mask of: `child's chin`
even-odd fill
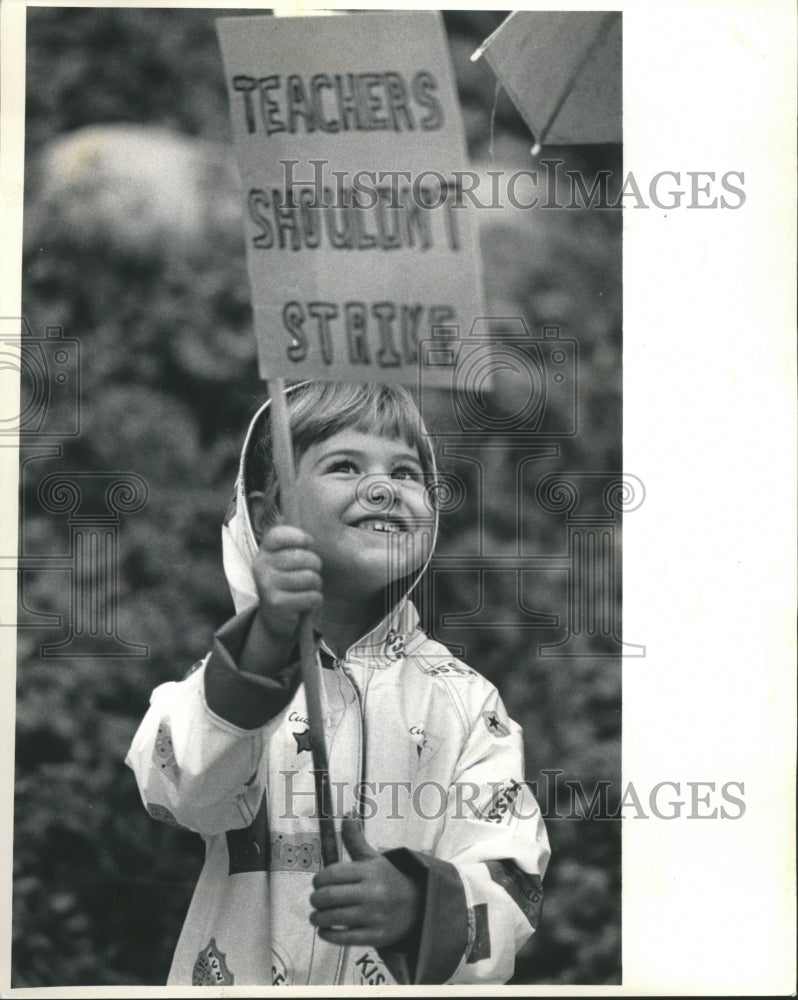
[[[382,532],[359,529],[348,534],[348,556],[341,559],[341,564],[346,560],[353,577],[370,580],[374,587],[384,588],[412,575],[422,568],[425,555],[424,540],[410,532]]]
[[[401,580],[411,576],[421,569],[421,561],[411,552],[395,552],[392,559],[390,552],[383,551],[382,553],[361,551],[359,555],[360,569],[355,572],[362,576],[368,576],[376,588],[384,588],[392,585]]]

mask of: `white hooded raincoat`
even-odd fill
[[[339,947],[322,941],[309,921],[312,879],[321,862],[305,696],[295,663],[273,677],[240,672],[235,664],[258,604],[250,566],[257,547],[246,504],[244,462],[259,414],[253,420],[242,454],[235,501],[223,531],[224,565],[238,613],[216,634],[211,652],[181,681],[158,686],[128,754],[145,805],[152,817],[196,831],[206,842],[206,858],[178,943],[168,981],[169,985],[340,985],[501,983],[511,978],[516,953],[538,924],[549,845],[538,805],[524,780],[522,735],[491,684],[422,631],[415,608],[407,597],[375,628],[338,659],[318,644],[325,701],[325,731],[336,818],[358,805],[368,842],[421,885],[425,902],[419,930],[387,951],[365,946]]]

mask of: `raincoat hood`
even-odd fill
[[[266,400],[257,411],[250,422],[241,451],[233,498],[227,511],[222,529],[223,566],[237,614],[259,602],[252,567],[258,549],[247,498],[247,466],[255,440],[262,431],[264,420],[270,409],[270,400]],[[428,486],[429,504],[433,519],[433,532],[429,550],[421,567],[407,579],[400,604],[402,604],[424,574],[434,551],[438,529],[438,507],[433,501],[437,474],[434,453],[430,448],[432,484]],[[287,388],[286,397],[308,383],[304,382]]]

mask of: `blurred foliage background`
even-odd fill
[[[117,635],[148,648],[146,657],[43,658],[41,646],[65,638],[65,629],[36,627],[44,613],[70,619],[70,577],[66,568],[23,571],[18,641],[13,930],[13,986],[162,984],[202,860],[202,841],[149,818],[122,758],[156,684],[182,676],[232,610],[220,563],[220,531],[246,423],[264,391],[257,377],[238,193],[213,10],[78,8],[28,8],[25,223],[23,312],[37,338],[52,324],[81,344],[81,392],[50,392],[48,427],[67,426],[79,410],[79,435],[21,448],[21,553],[25,556],[69,556],[69,517],[44,509],[38,489],[50,472],[134,472],[148,484],[147,506],[118,520]],[[479,608],[476,572],[438,572],[428,590],[436,633],[497,685],[525,733],[528,779],[538,780],[553,849],[542,926],[519,957],[514,983],[620,983],[620,822],[574,817],[564,780],[580,781],[590,794],[598,782],[620,780],[620,665],[612,643],[579,658],[541,659],[538,645],[562,641],[567,614],[566,575],[560,568],[523,573],[520,591],[512,574],[486,574],[482,608],[470,623],[441,627],[442,615]],[[523,316],[533,333],[550,323],[580,343],[579,434],[560,442],[558,455],[519,467],[524,455],[497,436],[491,449],[449,447],[442,463],[465,483],[465,501],[443,523],[439,555],[561,554],[566,546],[564,521],[535,502],[535,485],[542,475],[562,471],[614,472],[621,468],[621,218],[614,210],[504,210],[479,214],[489,314]],[[511,171],[530,167],[528,132],[510,103],[483,62],[470,63],[470,53],[504,19],[501,13],[451,11],[444,14],[474,169]],[[545,154],[591,176],[599,169],[621,172],[618,148],[546,149]],[[557,616],[559,624],[520,629],[521,606]],[[104,484],[84,478],[86,502],[102,508]],[[445,405],[437,395],[424,408],[445,420]],[[557,791],[542,773],[562,771]]]

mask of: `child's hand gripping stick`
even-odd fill
[[[348,816],[343,819],[342,837],[351,861],[340,862],[317,874],[313,879],[314,891],[309,899],[312,906],[311,923],[319,929],[319,936],[331,943],[339,945],[369,945],[373,947],[389,947],[410,932],[419,918],[421,903],[421,892],[410,877],[402,873],[383,855],[374,850],[365,838],[360,818]]]

